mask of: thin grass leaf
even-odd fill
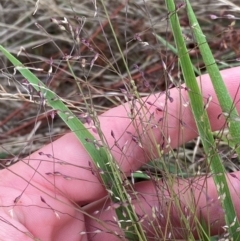
[[[225,174],[225,170],[223,166],[215,144],[209,121],[204,105],[200,90],[198,86],[192,66],[192,65],[181,30],[181,28],[177,14],[175,4],[173,0],[166,0],[166,5],[169,12],[169,16],[172,29],[176,45],[178,50],[178,54],[185,82],[187,86],[191,91],[189,92],[189,96],[193,113],[198,130],[200,136],[203,144],[204,150],[208,158],[207,159],[210,166],[217,189],[223,208],[225,211],[225,221],[229,228],[230,235],[234,240],[238,240],[238,233],[235,232],[238,226],[238,222],[237,220],[233,226],[233,223],[236,217],[236,214],[231,197]],[[201,26],[197,25],[198,32]],[[223,92],[220,94],[225,95],[225,93]],[[190,4],[188,2],[188,10]],[[195,13],[191,12],[192,16]]]
[[[229,123],[229,129],[231,136],[231,141],[236,145],[240,143],[240,118],[234,104],[232,99],[227,89],[215,60],[207,42],[206,38],[201,29],[199,25],[189,1],[186,1],[187,5],[187,10],[190,23],[192,30],[193,30],[194,36],[198,45],[205,65],[208,73],[210,77],[216,94],[223,113],[229,113],[226,119]],[[235,149],[240,157],[240,147]]]
[[[46,87],[33,73],[11,54],[6,49],[0,45],[0,51],[2,52],[21,74],[21,75],[29,81],[36,91],[41,92],[45,99],[47,104],[52,107],[66,124],[75,134],[94,162],[99,171],[101,177],[106,188],[110,188],[111,194],[110,196],[113,202],[127,203],[130,205],[123,205],[115,209],[118,219],[122,221],[122,228],[125,228],[125,236],[130,240],[140,240],[142,241],[147,240],[143,229],[138,221],[138,217],[133,206],[129,200],[129,195],[123,183],[121,170],[119,168],[116,162],[113,158],[110,152],[105,146],[97,148],[93,145],[94,138],[78,118],[73,114],[57,95]],[[127,188],[131,188],[130,182]],[[128,223],[130,219],[132,222]],[[89,141],[86,140],[93,140]]]
[[[98,152],[92,144],[86,141],[86,139],[94,140],[94,137],[92,135],[81,122],[68,108],[57,95],[46,87],[33,73],[12,55],[4,48],[0,45],[0,50],[8,59],[15,66],[15,70],[18,70],[25,79],[27,79],[32,86],[36,91],[41,92],[43,96],[47,102],[47,105],[51,106],[55,110],[56,110],[58,114],[61,118],[66,124],[76,135],[86,150],[93,160],[97,162],[102,162],[100,156],[106,157],[106,154],[104,148],[101,148]]]

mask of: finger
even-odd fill
[[[18,196],[22,193],[22,190],[15,187],[9,188],[9,182],[7,186],[1,185],[0,194],[1,199],[0,202],[1,209],[0,210],[0,222],[1,220],[0,230],[1,240],[18,241],[36,240],[55,241],[71,240],[73,241],[86,240],[86,237],[80,237],[79,232],[85,230],[85,223],[83,214],[67,200],[59,196],[60,195],[53,197],[52,193],[40,186],[41,192],[30,186],[26,193],[23,193],[21,197],[18,201],[15,201]]]
[[[147,108],[141,110],[141,116],[145,113],[144,122],[137,118],[133,121],[129,116],[131,109],[128,104],[111,109],[99,117],[102,132],[103,132],[114,156],[122,170],[127,173],[135,170],[148,161],[150,157],[151,151],[154,147],[153,139],[162,146],[163,151],[167,151],[166,144],[168,139],[172,141],[168,144],[174,148],[198,135],[190,106],[184,107],[183,103],[188,102],[188,90],[174,88],[170,90],[168,96],[171,95],[171,101],[164,93],[160,96],[157,94],[144,99],[141,105]],[[60,190],[69,198],[76,201],[89,202],[97,199],[105,195],[105,190],[98,177],[94,175],[92,169],[94,165],[90,164],[92,161],[76,138],[74,134],[68,134],[53,143],[42,148],[41,152],[50,156],[39,155],[39,151],[33,154],[22,162],[9,169],[16,174],[21,173],[16,182],[22,186],[26,182],[23,177],[28,181],[33,177],[32,181],[40,183],[54,191]],[[210,94],[213,99],[208,109],[208,113],[213,130],[221,128],[224,124],[223,118],[217,118],[221,111],[215,93],[207,75],[203,75],[199,81],[202,88],[202,94],[206,99]],[[240,68],[238,67],[222,71],[223,78],[232,97],[236,95],[238,85],[240,78]],[[60,173],[68,177],[73,177],[67,180],[61,176],[55,177],[48,176],[45,174],[53,171]],[[147,132],[141,126],[152,118],[154,112],[154,118],[151,122],[151,125],[146,126]],[[140,139],[142,143],[141,145],[134,140],[133,135]],[[5,180],[14,178],[9,172]],[[139,111],[140,104],[136,104],[135,111]],[[68,164],[64,165],[57,160],[62,160]],[[156,111],[157,107],[162,108],[164,111]],[[161,117],[164,121],[158,124],[158,122]],[[150,128],[152,125],[157,125],[157,128]],[[114,139],[111,134],[112,130],[116,139]],[[147,101],[155,104],[149,106]],[[236,108],[240,109],[238,103]],[[183,127],[182,123],[185,123]]]

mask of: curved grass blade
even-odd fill
[[[230,141],[235,144],[237,153],[240,158],[240,145],[239,147],[240,139],[240,118],[232,99],[224,83],[223,79],[221,75],[218,67],[211,51],[207,42],[206,38],[201,29],[189,1],[186,1],[187,5],[187,11],[190,24],[196,41],[198,45],[205,65],[208,73],[210,77],[216,94],[224,116],[226,117],[226,120],[229,124],[229,130],[231,134]]]
[[[99,170],[101,178],[107,190],[109,190],[111,200],[116,203],[121,203],[125,205],[119,205],[120,207],[115,209],[118,219],[121,220],[122,230],[124,230],[126,238],[129,240],[140,240],[142,241],[147,240],[143,229],[140,222],[138,222],[138,217],[129,197],[127,189],[133,189],[129,181],[127,188],[123,183],[122,173],[107,147],[103,145],[97,149],[93,144],[95,140],[93,136],[82,123],[68,108],[57,95],[46,87],[34,74],[2,46],[0,44],[0,50],[16,68],[14,69],[19,71],[23,77],[27,79],[34,89],[42,94],[46,100],[46,104],[52,107],[66,124],[75,134]]]

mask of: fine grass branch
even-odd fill
[[[95,165],[108,192],[111,199],[114,203],[119,203],[119,207],[115,209],[119,221],[121,221],[121,227],[125,235],[128,240],[140,240],[142,241],[147,240],[145,234],[135,210],[127,190],[133,190],[131,182],[129,182],[123,186],[122,173],[116,162],[113,158],[107,146],[103,143],[96,148],[96,141],[94,137],[83,124],[68,108],[63,102],[59,96],[58,96],[44,85],[34,74],[17,59],[2,46],[0,44],[0,50],[9,61],[15,66],[15,70],[19,71],[22,75],[39,94],[40,98],[44,98],[43,102],[45,103],[53,109],[65,123],[75,134],[95,164]],[[118,234],[114,233],[115,235],[119,235],[120,239],[122,234]]]
[[[178,12],[180,7],[176,7],[173,0],[165,0],[169,14],[169,18],[178,52],[178,55],[185,83],[189,90],[189,96],[192,110],[198,130],[210,167],[222,206],[224,211],[226,224],[231,238],[234,240],[238,240],[239,235],[237,231],[239,225],[236,214],[230,194],[228,184],[226,179],[225,170],[218,152],[211,129],[211,127],[203,100],[194,72],[188,51],[186,47],[186,44],[182,34],[181,28],[177,12]],[[196,38],[198,38],[197,43],[202,50],[201,53],[207,67],[211,72],[210,77],[215,84],[213,85],[219,85],[217,94],[219,98],[222,98],[221,102],[224,101],[229,103],[222,106],[223,112],[229,113],[231,117],[237,113],[233,110],[233,103],[230,97],[226,97],[227,93],[226,88],[222,88],[218,82],[218,80],[221,76],[216,66],[212,65],[215,63],[214,58],[211,58],[211,53],[210,49],[203,46],[203,41],[206,45],[206,39],[200,29],[201,29],[192,10],[190,3],[187,1],[186,5],[190,22]],[[234,122],[234,130],[238,125]],[[239,135],[239,131],[235,134]],[[210,65],[213,66],[210,70]]]

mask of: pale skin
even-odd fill
[[[96,214],[95,210],[104,210],[108,205],[104,198],[107,193],[97,175],[93,175],[94,165],[86,152],[73,133],[69,133],[7,169],[0,171],[0,201],[1,205],[0,214],[0,239],[9,241],[36,240],[46,241],[77,240],[118,240],[117,237],[105,232],[93,235],[94,231],[102,228],[87,214],[94,215],[101,220],[111,220],[115,214],[113,209]],[[127,175],[131,172],[136,170],[150,159],[144,155],[152,146],[148,138],[143,139],[144,148],[140,148],[132,139],[131,135],[125,132],[135,133],[134,128],[130,123],[125,109],[121,106],[112,109],[99,117],[102,131],[106,137],[109,147],[113,146],[112,153],[121,168]],[[194,194],[197,201],[197,214],[211,224],[211,231],[213,235],[223,231],[224,217],[220,204],[216,201],[218,197],[213,178],[207,178],[197,179],[195,183],[181,180],[176,181],[175,187],[177,191],[191,184],[195,188]],[[168,125],[164,129],[164,134],[170,137],[171,141],[170,146],[174,148],[196,137],[197,133],[190,107],[184,107],[180,100],[179,89],[173,89],[169,92],[174,102],[168,101]],[[220,130],[224,125],[224,118],[218,118],[221,111],[208,76],[201,76],[202,90],[203,95],[206,99],[210,94],[213,99],[208,108],[208,112],[211,124],[213,130]],[[144,182],[134,186],[140,194],[145,213],[151,215],[152,207],[162,199],[151,198],[157,196],[154,182]],[[231,95],[238,102],[239,92],[236,96],[240,81],[240,67],[222,71],[222,76]],[[240,217],[239,195],[240,189],[240,172],[235,172],[233,177],[228,175],[229,184],[236,210]],[[149,113],[154,112],[157,105],[162,108],[161,103],[165,103],[165,96],[163,95],[156,100],[156,96],[151,96],[149,100],[156,105],[149,107]],[[127,142],[125,150],[125,158],[120,151],[114,144],[114,140],[111,135],[112,129],[120,147]],[[184,205],[190,196],[191,187],[180,196]],[[69,180],[60,176],[45,175],[53,170],[69,177],[75,177]],[[161,144],[162,132],[157,129],[153,129],[156,140]],[[172,210],[171,218],[175,225],[179,225],[178,214]],[[181,90],[182,101],[188,101],[188,90]],[[185,123],[184,132],[180,132],[183,126],[179,124],[179,112],[184,113],[181,121]],[[61,165],[57,163],[58,159],[73,164],[71,165]],[[173,231],[176,238],[184,238],[183,234]],[[164,113],[159,111],[155,116],[158,120]],[[45,154],[55,155],[55,167],[53,166],[52,157]],[[86,206],[80,210],[76,207],[76,203],[80,206]],[[240,111],[240,105],[236,104],[238,111]],[[89,234],[79,235],[82,231]],[[164,219],[160,223],[164,228]],[[157,185],[164,185],[162,181]],[[164,196],[168,195],[166,190]],[[116,231],[121,232],[116,227]]]

